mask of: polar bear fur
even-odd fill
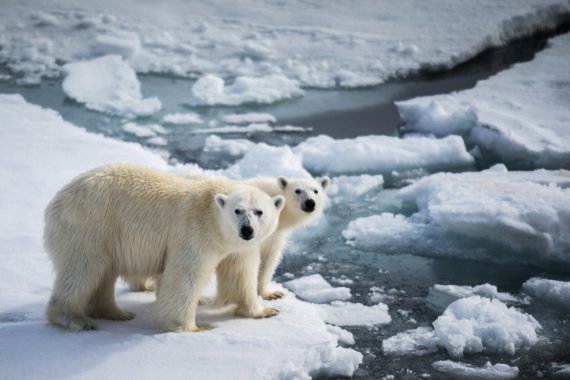
[[[79,176],[58,192],[46,209],[44,238],[46,248],[53,262],[56,274],[54,289],[46,311],[49,322],[71,330],[85,330],[95,328],[87,317],[129,321],[135,315],[119,308],[115,303],[114,286],[118,276],[159,277],[156,306],[166,328],[172,331],[199,331],[195,321],[197,305],[200,293],[220,261],[230,254],[241,255],[245,283],[240,285],[248,295],[240,300],[239,313],[249,317],[264,317],[274,315],[276,310],[262,307],[256,292],[257,282],[255,276],[259,262],[259,243],[275,231],[284,202],[284,196],[271,197],[257,188],[221,179],[190,181],[155,170],[127,165],[111,165],[95,169]]]
[[[290,179],[283,177],[277,179],[265,178],[256,178],[240,182],[258,188],[272,196],[282,195],[286,198],[285,206],[279,217],[279,223],[276,231],[261,243],[261,259],[258,274],[258,294],[267,300],[277,299],[283,297],[283,292],[273,291],[269,289],[270,282],[282,257],[282,252],[288,238],[293,231],[311,220],[323,210],[326,198],[325,193],[330,182],[328,176],[316,179],[306,179],[302,178]],[[240,277],[246,272],[234,270],[244,264],[243,259],[238,255],[233,254],[224,259],[217,267],[217,279],[218,277],[216,303],[220,304],[236,302],[243,297],[243,289],[236,285],[245,281]]]
[[[330,182],[329,177],[310,179],[300,178],[290,179],[283,177],[276,178],[256,178],[240,182],[258,188],[271,196],[283,195],[286,200],[284,208],[280,215],[278,226],[274,233],[261,243],[260,256],[260,264],[257,278],[258,294],[267,300],[277,299],[283,297],[283,292],[270,290],[269,285],[276,269],[282,257],[282,252],[289,236],[296,229],[307,223],[320,213],[324,208],[326,198],[325,194]],[[240,277],[247,271],[237,269],[245,264],[240,255],[233,254],[224,259],[218,266],[216,271],[218,280],[217,289],[216,303],[220,304],[231,303],[239,303],[240,299],[244,298],[244,289],[240,284],[246,283],[246,279]],[[124,278],[132,291],[154,290],[155,278],[133,277]],[[203,174],[183,175],[186,180],[195,181],[204,180],[210,176]],[[312,212],[303,210],[305,203],[311,199],[314,203],[314,208]]]

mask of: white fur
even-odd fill
[[[246,276],[258,266],[259,243],[275,231],[283,204],[283,197],[271,197],[254,187],[219,179],[189,181],[151,169],[125,165],[110,165],[84,173],[60,190],[48,206],[45,215],[45,245],[55,266],[56,276],[54,289],[46,312],[49,322],[71,330],[93,329],[93,325],[87,317],[121,320],[133,319],[134,315],[119,308],[115,303],[114,284],[118,276],[147,278],[160,276],[157,288],[157,309],[167,329],[173,331],[200,331],[195,322],[196,310],[200,292],[220,261],[229,254],[241,256]],[[252,318],[274,315],[275,310],[261,306],[256,293],[257,281],[250,281],[239,312]],[[247,241],[240,236],[240,226],[247,222],[253,228],[253,237]],[[240,215],[235,214],[237,207],[241,210]],[[261,210],[264,217],[255,216]]]

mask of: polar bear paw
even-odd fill
[[[265,300],[274,300],[282,298],[285,296],[285,293],[284,293],[280,291],[268,291],[270,292],[265,292],[262,294],[262,298]]]

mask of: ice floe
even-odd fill
[[[174,113],[168,114],[163,116],[162,120],[164,123],[171,124],[181,125],[190,124],[202,124],[203,122],[201,118],[197,113],[191,112],[185,113]]]
[[[322,312],[324,321],[339,326],[370,326],[383,324],[387,324],[391,322],[391,318],[388,312],[388,308],[385,304],[381,303],[369,306],[358,303],[354,303],[339,301],[335,301],[328,305],[318,305]]]
[[[428,295],[425,303],[432,309],[438,312],[442,312],[446,309],[448,305],[459,299],[477,295],[490,298],[496,298],[505,302],[516,302],[517,298],[508,293],[498,292],[497,287],[487,283],[482,285],[472,286],[444,285],[436,284],[430,287]]]
[[[109,55],[91,60],[69,63],[63,67],[66,74],[62,87],[66,95],[80,103],[84,103],[87,108],[120,116],[127,117],[147,116],[153,114],[162,108],[159,98],[143,98],[140,83],[134,70],[119,56]]]
[[[283,284],[286,288],[293,292],[302,299],[316,303],[328,303],[334,301],[344,301],[351,298],[351,293],[349,288],[343,287],[332,287],[320,274],[315,274],[313,275],[301,277],[284,283]]]
[[[523,291],[536,299],[536,301],[544,301],[556,305],[565,310],[570,310],[570,282],[560,281],[535,277],[526,281],[523,285]]]
[[[479,379],[500,380],[504,380],[516,378],[519,373],[518,367],[512,367],[506,364],[500,363],[494,364],[494,365],[489,362],[480,367],[477,367],[464,363],[447,360],[433,362],[432,364],[433,368],[441,372],[449,374],[459,379]]]
[[[221,118],[223,122],[229,124],[259,124],[274,123],[278,120],[273,115],[265,113],[261,113],[249,112],[251,113],[233,114],[225,115]]]

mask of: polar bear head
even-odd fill
[[[323,210],[325,203],[326,197],[325,193],[330,182],[330,178],[325,176],[320,178],[312,179],[299,178],[291,179],[284,177],[279,177],[277,180],[278,185],[285,197],[286,203],[285,207],[288,215],[295,220],[290,221],[291,224],[301,224],[307,221],[309,218]]]
[[[222,216],[221,221],[224,230],[230,232],[227,236],[236,238],[239,243],[249,242],[252,243],[258,243],[266,238],[276,230],[280,214],[285,204],[285,198],[281,195],[271,197],[266,193],[254,187],[244,185],[227,195],[220,193],[215,196],[215,202],[221,211]]]

